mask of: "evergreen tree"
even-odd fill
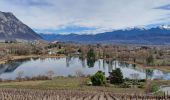
[[[153,65],[154,61],[154,59],[152,55],[150,55],[146,60],[147,65]]]
[[[87,65],[90,67],[94,67],[94,64],[96,60],[96,59],[95,55],[96,57],[94,50],[92,49],[90,49],[87,54]]]
[[[90,60],[95,59],[95,53],[93,49],[90,49],[87,54],[87,59],[92,59]]]
[[[120,69],[121,68],[116,68],[115,70],[111,70],[113,71],[111,72],[109,77],[111,85],[112,84],[119,84],[123,83],[123,75]]]

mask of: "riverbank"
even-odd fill
[[[34,58],[61,58],[66,56],[62,54],[60,55],[23,55],[19,56],[11,55],[10,56],[3,59],[0,59],[0,64],[4,64],[10,61],[23,59]]]
[[[170,72],[170,66],[147,66],[143,64],[135,63],[131,61],[123,61],[130,64],[134,64],[138,66],[139,67],[146,69],[156,69],[160,70],[164,72]]]

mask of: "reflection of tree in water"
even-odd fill
[[[31,59],[35,60],[34,61],[39,59],[40,58],[36,57]]]
[[[95,61],[94,59],[87,59],[87,64],[89,68],[94,67]]]
[[[117,63],[116,62],[118,61],[114,61],[114,66],[116,70],[116,65]]]
[[[148,79],[152,78],[153,74],[153,70],[151,69],[146,69],[145,71],[146,75],[146,79]]]
[[[128,68],[129,66],[129,64],[125,62],[121,62],[121,61],[118,63],[120,67],[124,67]]]
[[[96,60],[96,56],[94,51],[91,47],[87,53],[87,65],[90,67],[94,67],[95,62]]]
[[[48,59],[46,58],[39,58],[40,61],[43,62]]]
[[[105,69],[106,60],[103,59],[103,69]]]
[[[113,66],[113,61],[111,60],[109,60],[108,67],[108,72],[112,72],[113,68],[113,67],[112,64]]]
[[[132,64],[132,66],[135,70],[136,68],[136,64]]]
[[[113,68],[112,64],[113,66],[113,60],[111,59],[106,59],[104,63],[106,63],[108,66],[108,72],[112,72]],[[104,67],[105,69],[105,66]]]
[[[79,60],[81,60],[76,57],[71,56],[67,56],[66,59],[66,67],[69,67],[70,65],[75,63],[75,61]]]
[[[101,62],[99,58],[98,62],[99,70],[101,67]]]
[[[81,60],[82,67],[86,67],[85,62],[85,58],[83,57],[79,57],[80,62]]]
[[[142,68],[136,66],[136,64],[130,64],[125,62],[117,61],[116,61],[118,64],[120,68],[126,68],[135,70],[140,72],[145,73],[145,70]]]
[[[70,66],[70,62],[72,57],[68,56],[66,58],[66,66],[69,67]]]

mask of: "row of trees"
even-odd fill
[[[23,55],[38,54],[43,54],[44,52],[44,50],[42,46],[29,44],[30,43],[16,43],[14,44],[1,44],[0,49],[2,54],[3,53],[8,54],[19,55]]]
[[[96,47],[94,46],[83,46],[84,47],[80,47],[79,51],[81,55],[79,56],[83,58],[87,58],[87,59],[89,66],[93,66],[93,62],[94,63],[96,59],[101,59],[99,58],[106,59],[115,59],[128,61],[132,61],[136,63],[139,63],[147,65],[154,65],[154,61],[155,62],[157,58],[154,58],[158,56],[155,56],[161,53],[157,51],[155,55],[154,51],[156,50],[148,49],[137,49],[133,48],[132,50],[127,49],[129,48],[124,48],[120,46],[116,47],[108,46],[105,47],[101,46]]]
[[[87,58],[87,64],[89,67],[93,67],[96,60],[97,58],[97,54],[96,51],[93,48],[90,48],[88,51],[87,54],[86,58]],[[143,62],[146,62],[146,65],[154,65],[154,58],[153,55],[146,54],[150,56],[148,56],[145,59],[143,59]],[[136,62],[137,58],[133,58],[133,61]],[[141,57],[138,57],[141,58]],[[124,59],[124,58],[121,58]],[[141,54],[142,55],[142,54]],[[123,57],[123,56],[122,57]],[[113,59],[113,58],[112,58]]]

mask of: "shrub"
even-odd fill
[[[146,82],[146,79],[139,79],[138,82]]]
[[[90,86],[92,85],[92,82],[91,81],[87,81],[87,85]]]
[[[144,88],[144,84],[140,84],[139,86],[138,84],[138,88]]]
[[[133,80],[126,77],[124,80],[124,81],[128,82],[126,81],[131,81]]]
[[[99,71],[95,74],[96,75],[91,76],[91,81],[94,86],[98,86],[102,85],[106,83],[106,78],[103,72]]]
[[[151,87],[151,92],[157,92],[159,90],[159,86],[157,84],[153,84]]]
[[[123,88],[130,88],[131,87],[130,84],[125,82],[126,83],[121,84],[120,87]]]
[[[111,74],[110,72],[109,80],[110,78],[110,83],[113,84],[119,84],[123,83],[124,79],[123,81],[123,75],[120,69],[121,68],[116,68],[118,69],[112,70]]]

